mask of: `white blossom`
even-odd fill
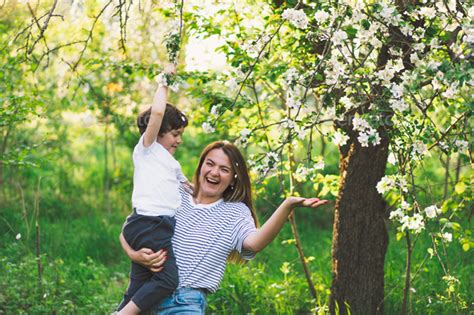
[[[392,152],[390,152],[388,156],[388,162],[393,165],[396,165],[397,161],[396,155]]]
[[[380,49],[378,48],[382,47],[382,43],[376,36],[372,36],[370,39],[369,43],[373,46],[375,47],[373,48]]]
[[[293,9],[289,8],[291,9],[286,9],[282,14],[282,18],[287,20],[296,27],[302,29],[307,29],[308,19],[306,15],[303,10],[297,10]]]
[[[302,104],[294,90],[290,89],[286,91],[286,106],[291,109],[293,109],[297,108],[302,105]]]
[[[468,10],[468,15],[469,19],[474,20],[474,6],[471,6]]]
[[[307,180],[307,176],[309,175],[309,171],[306,167],[302,166],[299,166],[296,171],[294,175],[295,175],[295,178],[298,182],[302,182]]]
[[[449,148],[449,147],[445,142],[441,141],[440,140],[439,145],[442,150],[448,150]]]
[[[308,130],[303,128],[302,128],[298,130],[297,131],[297,136],[300,140],[304,140],[308,132]]]
[[[320,170],[324,169],[325,165],[324,161],[320,161],[314,165],[314,169],[316,170]]]
[[[402,97],[404,89],[402,85],[397,85],[396,83],[392,83],[391,88],[391,92],[393,97],[398,98]]]
[[[436,17],[436,10],[434,8],[430,7],[423,7],[418,10],[418,12],[419,14],[425,17],[430,19]]]
[[[345,96],[344,96],[339,100],[341,104],[343,104],[345,109],[348,110],[355,107],[355,105],[349,97]]]
[[[407,23],[408,24],[403,25],[400,29],[401,32],[406,36],[411,36],[413,33],[413,27],[411,25]]]
[[[367,129],[370,129],[371,127],[367,121],[362,118],[356,117],[354,117],[352,121],[353,127],[354,130],[359,131],[363,131]]]
[[[243,44],[242,46],[243,50],[247,52],[248,56],[252,58],[256,58],[264,48],[270,40],[271,38],[269,35],[265,34],[259,38],[255,40],[250,40]]]
[[[390,105],[390,106],[394,111],[402,113],[408,109],[409,107],[409,106],[404,100],[400,99],[392,99],[389,101]]]
[[[218,110],[219,106],[218,105],[214,105],[214,107],[213,105],[210,111],[210,114],[215,117],[217,117],[219,115],[219,111]]]
[[[431,82],[432,85],[434,90],[439,90],[442,86],[442,82],[438,77],[434,77],[432,81]],[[440,71],[439,73],[441,73]]]
[[[15,238],[17,239],[15,240],[20,240],[22,236],[21,237],[21,233],[18,233]]]
[[[391,177],[387,176],[385,176],[381,178],[381,180],[377,183],[376,187],[377,191],[381,194],[383,194],[395,188],[396,184],[395,180]]]
[[[413,52],[410,56],[410,62],[412,63],[417,67],[421,66],[422,62],[416,52]]]
[[[241,130],[240,135],[243,138],[247,138],[251,132],[252,131],[246,128],[245,128]]]
[[[439,213],[440,215],[441,211],[436,205],[431,205],[433,206],[426,207],[424,210],[425,213],[428,218],[435,218]]]
[[[281,125],[283,128],[290,129],[294,129],[296,125],[295,121],[291,119],[286,119],[285,121],[284,119]]]
[[[448,232],[446,232],[442,234],[443,241],[444,240],[448,242],[452,242],[452,234]]]
[[[399,220],[404,217],[404,213],[401,208],[397,208],[396,210],[390,212],[390,214],[389,219],[391,220],[396,219],[394,220]]]
[[[441,64],[441,62],[430,61],[427,65],[428,68],[434,71],[438,69]]]
[[[277,153],[275,152],[268,152],[266,156],[269,161],[274,160],[272,161],[277,162],[279,161],[279,157]]]
[[[386,21],[390,24],[397,25],[400,21],[400,17],[394,7],[390,7],[385,3],[380,3],[382,9],[379,13],[380,16]]]
[[[203,131],[206,133],[212,133],[216,130],[215,129],[210,123],[206,122],[205,121],[202,125]]]
[[[326,109],[325,114],[324,113],[325,118],[332,119],[334,119],[336,116],[336,111],[335,107],[330,107]]]
[[[315,20],[320,24],[325,22],[325,21],[329,19],[330,15],[326,11],[320,10],[314,14],[314,16]]]
[[[420,142],[419,140],[412,144],[413,149],[415,152],[416,153],[420,155],[423,155],[429,152],[428,151],[426,144],[424,144],[421,140]]]
[[[387,67],[383,69],[376,72],[375,75],[382,83],[387,85],[389,84],[391,79],[394,77],[395,73],[394,69],[387,66]]]
[[[336,131],[334,134],[334,138],[333,141],[335,145],[340,146],[344,146],[347,142],[349,139],[349,138],[344,132],[340,131]]]
[[[225,86],[229,88],[231,90],[233,90],[237,89],[238,85],[237,80],[235,78],[231,77],[225,82]]]
[[[417,234],[421,232],[421,230],[425,228],[425,223],[424,223],[422,215],[421,215],[418,213],[416,213],[415,215],[408,220],[408,224],[406,226],[407,228]]]
[[[290,82],[298,81],[299,75],[299,71],[298,73],[297,69],[292,67],[293,68],[289,68],[284,74],[284,78],[287,83],[292,83]]]
[[[400,58],[395,59],[397,60],[390,60],[388,64],[388,68],[393,71],[396,72],[398,72],[404,69],[404,65],[402,59]]]
[[[342,30],[336,30],[338,31],[334,32],[333,37],[332,37],[334,45],[341,45],[345,39],[346,40],[348,37],[346,32]]]
[[[401,206],[401,209],[405,210],[405,211],[410,209],[411,205],[407,202],[403,200],[401,203],[400,208]]]
[[[363,147],[368,147],[369,143],[372,143],[375,147],[375,145],[379,145],[381,139],[378,132],[373,128],[369,127],[369,129],[367,129],[359,133],[358,140]]]
[[[402,191],[407,192],[408,192],[408,184],[405,178],[401,177],[397,177],[397,185]]]
[[[369,143],[369,135],[366,133],[365,132],[361,132],[357,138],[362,147],[368,147]]]
[[[465,36],[463,37],[465,42],[468,44],[473,44],[474,42],[474,28],[470,27],[464,27],[463,29]]]
[[[448,99],[452,99],[454,98],[456,93],[457,93],[457,90],[455,86],[451,86],[447,88],[446,91],[442,93],[442,96],[448,98]]]
[[[456,140],[455,143],[456,148],[460,151],[463,152],[463,151],[467,151],[468,149],[469,143],[467,141],[463,140]]]

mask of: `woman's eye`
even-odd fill
[[[231,172],[227,169],[222,169],[223,172],[227,174],[227,173]]]

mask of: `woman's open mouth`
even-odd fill
[[[205,177],[206,181],[207,182],[213,185],[215,185],[219,184],[219,181],[218,180],[207,177]]]

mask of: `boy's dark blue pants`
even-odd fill
[[[179,281],[177,264],[171,244],[171,239],[173,235],[176,221],[174,217],[166,216],[145,216],[137,214],[135,210],[132,214],[128,217],[124,225],[122,232],[126,241],[134,250],[138,250],[142,248],[149,248],[156,252],[161,249],[166,249],[168,253],[167,258],[162,271],[155,273],[144,267],[132,261],[130,276],[130,283],[123,300],[118,309],[121,310],[131,299],[139,307],[142,312],[148,310],[153,305],[159,302],[165,297],[171,294],[177,288]]]

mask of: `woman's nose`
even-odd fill
[[[218,168],[216,167],[212,167],[210,171],[210,174],[214,176],[218,176],[219,175]]]

